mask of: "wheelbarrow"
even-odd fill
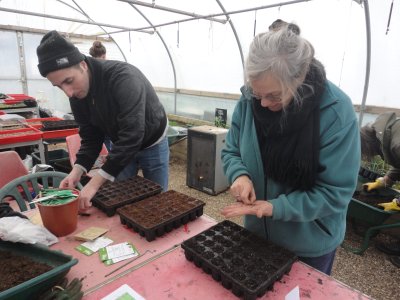
[[[174,126],[168,126],[167,134],[169,147],[187,138],[187,129],[182,127]]]
[[[393,189],[389,188],[380,189],[380,190],[369,193],[363,192],[362,185],[370,180],[370,178],[366,178],[360,175],[358,181],[357,189],[349,204],[347,214],[347,218],[352,224],[355,229],[356,233],[363,235],[363,240],[359,248],[352,247],[346,244],[342,244],[343,248],[356,254],[363,254],[369,246],[370,239],[376,236],[381,230],[400,227],[400,221],[388,224],[384,223],[392,216],[399,213],[399,211],[387,211],[373,205],[367,201],[355,199],[356,196],[361,195],[366,196],[366,198],[374,199],[387,199],[378,202],[389,202],[394,198],[399,195],[399,192]],[[361,233],[358,229],[360,223],[363,225],[365,230]]]

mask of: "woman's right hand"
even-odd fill
[[[233,183],[230,188],[230,192],[233,197],[239,202],[243,202],[245,204],[252,204],[256,201],[256,197],[254,189],[252,182],[248,176],[247,175],[243,175],[238,177],[237,177]]]

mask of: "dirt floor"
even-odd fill
[[[379,234],[370,244],[372,245],[367,249],[363,255],[356,255],[340,247],[338,249],[332,275],[336,279],[355,289],[361,291],[372,298],[386,300],[398,299],[399,291],[397,280],[400,274],[400,270],[396,267],[392,265],[385,254],[375,249],[374,245],[374,241],[386,241],[392,238],[385,234]],[[224,220],[224,217],[220,214],[220,210],[226,205],[234,201],[227,191],[215,197],[186,186],[186,161],[172,157],[170,164],[170,181],[169,188],[188,195],[192,196],[205,202],[205,213],[218,221]],[[356,235],[353,231],[350,224],[348,224],[345,243],[351,246],[358,246],[362,240],[360,236]],[[231,219],[242,226],[243,222],[241,218]]]

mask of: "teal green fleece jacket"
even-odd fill
[[[346,215],[348,205],[355,190],[360,163],[360,142],[358,122],[350,99],[347,95],[331,82],[327,81],[325,91],[320,102],[320,141],[319,168],[315,185],[311,190],[306,191],[294,190],[271,179],[266,173],[267,182],[264,181],[264,170],[253,118],[251,99],[243,95],[235,108],[232,119],[232,125],[227,135],[226,146],[222,152],[223,170],[232,184],[239,175],[247,175],[252,180],[257,200],[268,200],[273,206],[273,217],[258,218],[252,215],[245,216],[244,224],[247,229],[303,257],[317,257],[333,251],[343,241],[346,228]]]

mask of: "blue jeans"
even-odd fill
[[[169,150],[167,136],[162,141],[155,145],[149,148],[141,150],[135,157],[133,161],[124,168],[117,177],[116,180],[120,181],[137,175],[139,167],[142,170],[144,178],[148,179],[161,185],[164,191],[168,190],[169,161]]]
[[[336,248],[335,250],[327,254],[317,257],[299,257],[299,260],[322,272],[328,275],[332,275],[331,274],[334,258],[335,258]]]

